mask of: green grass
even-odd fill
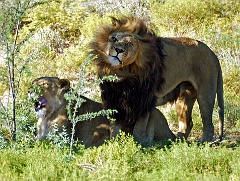
[[[182,143],[173,143],[164,148],[161,143],[157,144],[150,148],[143,148],[134,142],[132,136],[123,135],[115,140],[112,140],[97,148],[92,148],[86,149],[80,148],[79,152],[75,154],[75,159],[69,159],[68,154],[68,148],[60,149],[53,145],[46,143],[36,143],[30,148],[23,148],[9,147],[1,150],[0,159],[1,163],[0,170],[0,179],[9,180],[190,180],[238,180],[240,177],[239,169],[240,165],[240,143],[228,147],[223,144],[219,146],[199,145],[195,143],[188,144],[184,142]]]

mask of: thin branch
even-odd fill
[[[72,120],[71,119],[72,123],[72,132],[70,144],[70,157],[72,154],[73,145],[74,141],[75,127],[77,123],[80,120],[77,120],[77,109],[82,105],[83,101],[84,101],[86,100],[82,100],[81,95],[81,94],[83,91],[84,87],[84,83],[82,82],[85,82],[80,79],[83,77],[84,77],[86,67],[89,65],[90,61],[90,59],[88,60],[86,60],[80,68],[79,79],[79,83],[77,87],[77,92],[78,90],[77,94],[78,98],[77,96],[77,101],[74,108]]]
[[[7,116],[7,111],[4,106],[1,100],[0,101],[0,109],[1,107],[5,115],[6,114]]]
[[[28,36],[26,36],[18,45],[17,42],[19,32],[19,28],[21,23],[21,19],[20,21],[19,17],[21,17],[28,8],[30,4],[30,1],[27,1],[26,5],[21,11],[17,11],[20,12],[19,15],[17,23],[16,27],[15,36],[14,42],[12,55],[15,55],[16,52],[18,52],[18,48],[28,39]],[[19,75],[17,83],[14,79],[15,83],[14,81],[15,85],[14,86],[15,99],[18,93],[19,88],[22,74],[23,70],[28,63],[30,61],[26,61],[19,72]],[[21,4],[20,0],[17,8],[18,9],[20,9],[21,5]],[[16,68],[14,63],[14,69]],[[15,76],[14,73],[13,76]],[[13,59],[14,61],[14,56]]]
[[[12,132],[12,136],[11,134],[13,140],[17,139],[16,138],[16,104],[15,83],[15,59],[17,43],[19,30],[20,25],[21,21],[19,18],[19,13],[18,9],[20,9],[21,5],[20,0],[17,5],[16,11],[14,15],[14,18],[17,18],[17,22],[15,31],[15,35],[13,44],[11,52],[11,62],[8,59],[8,62],[9,64],[11,68],[10,75],[9,73],[10,81],[10,87],[12,99]]]
[[[5,107],[2,102],[1,100],[0,103],[0,109],[1,107],[5,115],[6,120],[5,118],[8,127],[7,127],[10,134],[11,136],[12,134],[12,133],[9,117],[8,110],[8,106]],[[9,103],[9,95],[8,97],[8,101],[7,106]]]

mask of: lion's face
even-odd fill
[[[105,52],[108,57],[107,60],[111,65],[113,67],[117,68],[131,64],[136,60],[138,53],[138,41],[136,37],[135,36],[128,33],[120,32],[113,32],[109,37]]]
[[[150,32],[145,24],[142,20],[135,18],[125,19],[119,20],[112,18],[112,24],[106,25],[101,26],[96,32],[90,44],[92,51],[89,53],[97,56],[95,63],[98,67],[98,74],[101,78],[101,76],[115,74],[121,77],[124,76],[123,72],[130,74],[134,74],[139,73],[146,69],[149,69],[148,65],[151,60],[155,59],[157,53],[155,53],[155,35]]]
[[[69,80],[65,79],[61,79],[54,77],[40,77],[42,78],[35,79],[33,82],[33,88],[29,91],[29,95],[31,99],[34,99],[34,104],[37,117],[38,115],[37,131],[38,135],[38,139],[43,139],[48,133],[51,129],[54,124],[56,124],[60,125],[62,123],[58,123],[56,120],[50,118],[54,115],[53,114],[60,110],[62,106],[66,106],[66,105],[64,97],[65,92],[69,89],[70,85],[70,84]]]

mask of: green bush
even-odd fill
[[[62,38],[66,40],[69,43],[76,43],[73,41],[78,41],[78,37],[82,34],[81,33],[79,28],[84,19],[85,14],[81,5],[80,0],[75,1],[63,0],[57,1],[59,0],[48,0],[36,6],[33,6],[28,12],[23,20],[24,25],[20,34],[20,38],[25,35],[36,31],[47,26],[50,26],[52,30],[56,30],[60,33]]]
[[[239,37],[238,28],[239,16],[238,11],[240,7],[240,1],[223,0],[225,1],[220,0],[210,1],[205,0],[201,1],[181,0],[177,1],[173,0],[168,0],[166,1],[156,1],[151,4],[151,18],[154,25],[154,29],[158,32],[160,36],[187,36],[201,40],[208,43],[208,45],[213,45],[215,50],[217,44],[218,49],[220,47],[226,48],[227,47],[239,48]]]
[[[56,146],[45,142],[40,142],[27,149],[16,145],[0,150],[0,162],[1,160],[0,178],[6,180],[95,180],[209,180],[236,180],[240,177],[239,168],[240,164],[239,151],[239,146],[235,146],[234,149],[221,146],[200,145],[196,143],[189,144],[185,142],[179,143],[174,143],[168,148],[164,148],[160,149],[156,147],[147,148],[143,148],[139,145],[135,143],[132,136],[122,134],[115,139],[108,141],[103,145],[97,148],[93,148],[83,149],[75,155],[75,159],[71,160],[67,158],[68,153],[68,149],[60,149]]]
[[[113,12],[118,14],[131,15],[141,18],[142,18],[145,20],[149,20],[149,7],[150,1],[148,0],[134,0],[136,1],[122,0],[116,1],[108,0],[104,1],[100,0],[91,1],[87,0],[89,1],[83,1],[83,5],[86,9],[87,12],[99,14],[101,16],[105,15],[109,13],[113,13]]]
[[[226,123],[229,123],[230,128],[231,127],[235,127],[236,131],[240,129],[238,122],[239,124],[240,118],[240,110],[239,105],[240,99],[239,94],[240,90],[239,86],[240,78],[240,65],[230,65],[232,66],[226,65],[224,67],[224,84],[225,104],[225,113]]]

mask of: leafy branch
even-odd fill
[[[7,72],[7,82],[5,82],[8,88],[8,92],[9,92],[7,104],[3,104],[0,100],[0,107],[3,112],[8,128],[10,136],[12,140],[16,140],[16,101],[18,93],[22,75],[29,61],[27,59],[23,65],[19,70],[17,67],[18,59],[18,55],[21,47],[30,36],[28,35],[21,41],[19,41],[19,31],[21,27],[21,21],[25,13],[29,7],[31,0],[26,0],[22,1],[20,0],[16,0],[12,2],[4,1],[3,4],[2,12],[0,16],[0,25],[1,29],[0,32],[0,36],[1,48],[6,55],[4,59],[5,61]]]
[[[74,137],[76,124],[80,121],[90,121],[94,118],[100,116],[106,116],[109,120],[111,116],[118,111],[115,110],[109,110],[111,109],[105,110],[101,110],[97,112],[92,112],[80,115],[77,115],[77,111],[86,100],[84,99],[83,95],[84,89],[88,84],[83,78],[86,72],[87,65],[88,67],[94,59],[95,58],[91,56],[87,56],[89,57],[83,63],[81,67],[80,68],[79,78],[78,83],[75,89],[71,89],[69,93],[65,94],[65,98],[68,102],[67,108],[68,116],[72,123],[72,131],[70,143],[70,156],[72,155],[72,151],[74,142]],[[104,81],[100,79],[98,79],[94,81],[93,85],[98,85],[98,83]],[[116,77],[108,77],[108,80],[112,81],[116,80]],[[103,79],[107,79],[106,77]],[[71,109],[72,107],[73,105],[73,109]]]

